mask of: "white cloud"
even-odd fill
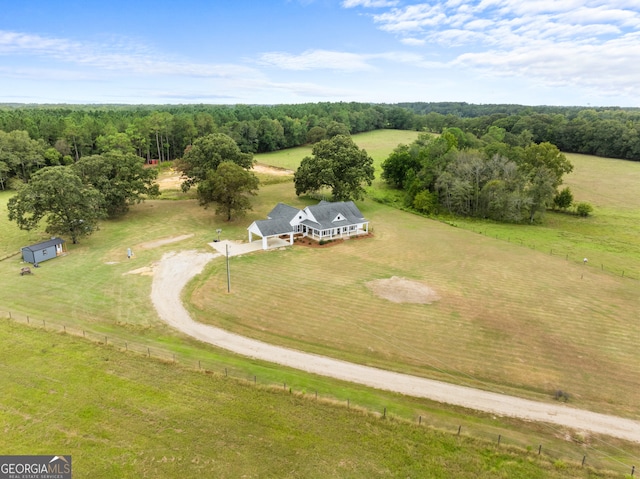
[[[395,8],[388,12],[379,14],[373,16],[375,22],[381,24],[381,29],[387,31],[400,33],[421,31],[426,27],[435,27],[448,21],[444,10],[440,5],[419,4],[409,6],[401,9]]]
[[[351,53],[321,50],[308,50],[298,55],[282,52],[271,52],[262,54],[260,60],[262,64],[276,67],[281,69],[290,70],[332,70],[345,71],[349,72],[371,70],[373,67],[367,63],[367,57],[360,55]]]
[[[477,0],[473,1],[451,0],[437,0],[387,9],[371,17],[381,30],[394,34],[403,44],[433,50],[434,45],[443,46],[439,57],[447,60],[450,68],[462,68],[469,72],[476,70],[485,75],[519,77],[544,85],[560,85],[598,89],[607,92],[631,92],[640,75],[640,0]]]
[[[83,43],[57,38],[48,38],[36,35],[0,30],[0,55],[16,58],[30,56],[45,59],[55,59],[70,65],[93,67],[114,74],[119,73],[129,75],[133,74],[146,76],[161,75],[223,78],[259,75],[256,70],[245,66],[233,64],[209,64],[193,62],[157,60],[160,56],[166,59],[166,55],[157,55],[135,42],[128,42],[122,39],[108,42],[108,44]],[[61,74],[50,69],[49,73],[55,77]]]
[[[375,8],[390,7],[398,5],[399,1],[397,0],[343,0],[342,5],[343,8],[353,8],[359,6],[367,8]]]
[[[569,42],[539,42],[526,47],[521,47],[508,51],[488,51],[476,53],[467,53],[459,56],[452,64],[456,66],[470,67],[498,76],[518,76],[524,78],[535,78],[542,84],[552,86],[580,86],[609,95],[624,94],[633,94],[637,88],[637,80],[640,76],[640,52],[638,48],[638,38],[627,37],[610,41],[600,45],[579,45]]]
[[[426,42],[427,41],[423,38],[421,39],[409,37],[405,37],[400,39],[401,43],[412,46],[423,46]]]

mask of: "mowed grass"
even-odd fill
[[[374,236],[320,249],[300,247],[231,259],[232,294],[226,293],[226,271],[224,261],[216,262],[192,285],[188,300],[198,320],[267,341],[353,361],[549,401],[556,389],[568,390],[575,405],[635,417],[639,411],[633,392],[640,386],[640,363],[636,359],[640,331],[636,326],[638,310],[638,284],[511,243],[500,241],[365,201],[360,207],[374,227]],[[431,305],[394,303],[374,296],[366,285],[368,281],[398,276],[417,281],[434,289],[442,298]]]
[[[482,478],[505,477],[513,478],[618,477],[612,473],[603,473],[580,467],[578,462],[555,460],[502,445],[416,426],[274,389],[268,389],[222,376],[191,371],[175,364],[144,358],[67,336],[21,326],[2,320],[0,326],[3,346],[0,351],[3,385],[0,389],[1,447],[4,454],[24,455],[61,453],[72,455],[74,477],[109,478],[171,477],[190,478],[284,477],[317,478],[425,477],[432,478],[469,477]]]
[[[637,386],[637,362],[632,347],[638,344],[638,283],[600,270],[592,259],[587,267],[541,248],[533,253],[526,239],[550,239],[571,247],[600,214],[586,220],[562,215],[575,229],[574,235],[550,228],[507,225],[500,240],[403,213],[369,201],[359,204],[373,225],[374,237],[316,251],[301,248],[231,259],[232,295],[227,295],[224,261],[217,261],[186,291],[194,300],[193,310],[203,320],[283,344],[389,368],[546,400],[557,387],[572,394],[570,404],[635,417],[638,411],[633,399]],[[151,277],[126,272],[155,264],[165,252],[187,249],[207,249],[217,227],[223,229],[222,238],[246,239],[246,227],[255,219],[262,219],[278,200],[302,207],[316,201],[295,196],[291,182],[263,186],[250,214],[228,224],[192,200],[148,202],[137,206],[122,220],[104,222],[97,233],[70,247],[68,257],[46,262],[32,276],[19,277],[20,255],[0,261],[0,309],[18,311],[43,319],[50,319],[181,352],[188,357],[220,360],[276,382],[284,375],[287,384],[313,384],[319,390],[330,381],[245,360],[192,341],[159,323],[149,299]],[[421,281],[437,290],[443,299],[432,305],[397,305],[375,298],[364,285],[368,281],[395,275]],[[378,409],[389,404],[415,418],[427,408],[426,403],[344,385],[333,388],[333,395]],[[6,202],[12,193],[0,193],[0,244],[10,255],[26,244],[49,237],[41,231],[23,233],[6,220]],[[536,434],[522,424],[512,428],[502,420],[480,421],[466,412],[452,420],[453,425],[479,421],[478,430],[521,436],[521,443],[539,443]],[[193,237],[160,247],[145,247],[149,241],[193,233]],[[431,411],[447,423],[446,408],[430,405]],[[613,183],[624,197],[634,198],[625,191],[634,184]],[[634,260],[621,249],[611,253],[622,262]],[[606,249],[606,243],[594,235],[593,247]],[[213,298],[220,299],[212,310],[201,310]],[[126,248],[133,247],[135,258],[126,260]],[[514,241],[514,231],[518,231],[525,244]],[[611,160],[595,159],[595,168]],[[289,315],[291,325],[283,323],[282,315]],[[172,199],[185,198],[177,192]],[[550,432],[543,427],[542,438]],[[609,170],[600,168],[600,177]]]
[[[548,211],[541,223],[533,225],[511,225],[456,218],[451,221],[459,226],[506,241],[516,242],[543,252],[567,258],[577,264],[587,257],[589,270],[596,268],[618,276],[631,277],[640,281],[640,186],[640,162],[600,158],[586,155],[566,154],[574,166],[574,171],[565,177],[563,184],[571,189],[575,203],[588,201],[595,209],[589,218],[579,218],[570,214]]]
[[[418,137],[420,133],[415,131],[397,130],[377,130],[369,132],[357,134],[352,136],[355,143],[362,149],[366,150],[367,154],[374,159],[374,163],[376,170],[376,176],[379,176],[381,169],[381,164],[392,152],[399,144],[410,144]],[[301,161],[304,157],[312,155],[312,145],[305,146],[255,155],[255,160],[259,163],[294,171],[299,167]]]

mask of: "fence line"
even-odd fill
[[[379,411],[353,404],[349,398],[342,400],[328,394],[323,396],[316,390],[309,392],[304,389],[297,391],[285,382],[260,382],[257,375],[234,369],[226,364],[208,360],[187,358],[178,353],[120,338],[113,334],[110,335],[84,328],[72,327],[55,321],[33,318],[28,315],[0,311],[0,318],[4,318],[16,323],[23,324],[53,332],[79,337],[92,342],[157,360],[176,363],[188,369],[230,378],[260,387],[282,391],[287,394],[294,394],[307,399],[342,405],[348,409],[366,413],[385,420],[394,420],[412,423],[418,426],[428,427],[459,437],[468,437],[483,440],[497,447],[515,447],[533,456],[544,457],[553,462],[554,466],[561,468],[571,464],[610,470],[627,475],[635,476],[635,464],[624,462],[588,444],[578,435],[566,438],[580,446],[574,457],[568,458],[565,453],[541,444],[527,445],[523,446],[523,441],[508,437],[501,434],[493,435],[484,430],[475,429],[468,425],[452,424],[448,426],[430,424],[422,415],[410,419],[393,413],[386,407]],[[618,448],[616,456],[625,455],[633,462],[640,463],[640,459]],[[566,431],[546,425],[553,433],[566,435]]]
[[[588,258],[582,257],[576,258],[575,253],[570,253],[548,246],[543,246],[537,245],[532,242],[518,238],[513,238],[509,236],[502,236],[498,234],[470,228],[468,230],[494,239],[505,241],[527,247],[536,251],[547,253],[553,256],[563,257],[567,260],[577,264],[581,263],[590,268],[595,268],[613,275],[632,280],[640,281],[640,274],[636,271],[629,269],[618,268],[614,269],[607,266],[602,261],[593,261]]]

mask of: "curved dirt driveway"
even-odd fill
[[[640,443],[640,422],[578,409],[559,404],[548,404],[427,379],[346,362],[269,344],[237,335],[218,328],[196,322],[190,316],[182,304],[180,294],[187,282],[202,271],[205,265],[220,254],[185,251],[165,254],[155,270],[151,294],[152,301],[161,319],[173,327],[199,340],[242,355],[321,375],[407,395],[424,398],[503,416],[509,416],[528,420],[551,423],[577,430],[607,435]]]

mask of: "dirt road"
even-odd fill
[[[220,255],[216,253],[202,253],[194,251],[185,251],[178,253],[167,253],[155,268],[151,296],[152,301],[161,319],[173,327],[199,340],[242,355],[322,375],[416,397],[420,397],[499,415],[555,424],[576,430],[608,435],[640,443],[640,422],[569,407],[563,404],[548,404],[407,375],[346,362],[269,344],[230,333],[221,329],[193,321],[181,302],[180,295],[183,288],[190,279],[201,272],[209,261]]]

